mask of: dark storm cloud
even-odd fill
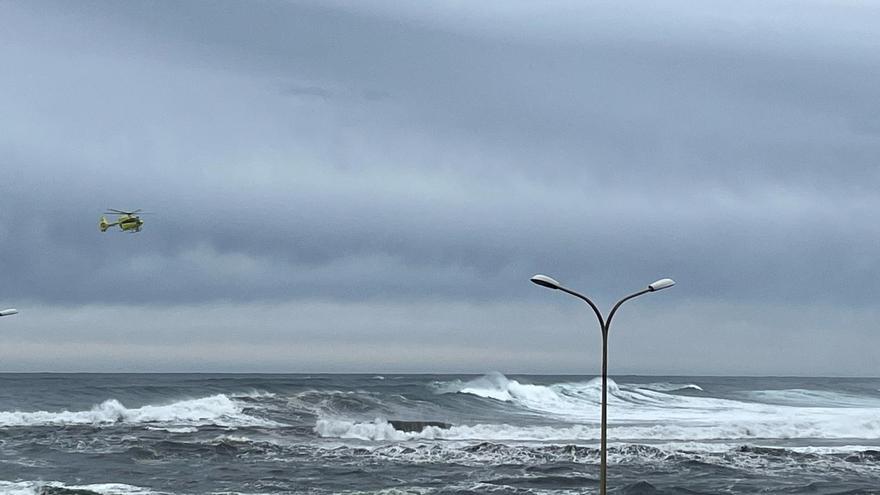
[[[439,3],[418,8],[385,3],[211,2],[48,2],[0,4],[0,113],[0,231],[1,299],[65,306],[106,303],[143,305],[276,303],[319,299],[349,304],[532,303],[551,297],[526,282],[534,272],[546,272],[609,303],[616,296],[667,274],[678,279],[677,297],[706,304],[699,327],[721,301],[739,309],[792,315],[792,307],[807,302],[866,312],[876,291],[880,157],[880,40],[877,8],[868,4],[799,3],[795,20],[788,2],[713,5],[561,2],[545,9],[514,1],[475,7]],[[97,232],[97,215],[106,208],[143,208],[154,212],[139,235]]]
[[[13,67],[24,69],[5,83],[30,94],[19,115],[51,103],[65,118],[21,116],[46,135],[6,142],[10,168],[32,168],[35,157],[48,162],[23,190],[37,200],[43,178],[57,176],[61,185],[37,205],[24,198],[7,207],[15,219],[39,208],[52,213],[43,231],[22,232],[4,248],[21,273],[13,279],[26,296],[78,300],[112,297],[132,277],[160,276],[178,291],[144,279],[128,292],[139,299],[259,298],[310,291],[344,297],[371,292],[419,291],[451,297],[510,293],[511,276],[546,267],[614,287],[624,265],[634,273],[675,272],[699,292],[728,296],[745,291],[765,298],[800,287],[798,296],[826,297],[829,282],[846,298],[861,295],[878,268],[869,255],[878,230],[868,219],[876,206],[878,140],[864,134],[878,97],[876,52],[810,51],[809,37],[823,34],[779,31],[783,50],[681,32],[671,38],[662,26],[634,37],[622,32],[513,38],[328,8],[281,3],[155,4],[54,4],[46,21],[18,6],[24,25],[14,29]],[[94,235],[87,242],[65,215],[90,218],[103,207],[156,206],[164,207],[148,226],[149,235],[108,271],[97,266],[115,257],[117,240]],[[397,95],[392,106],[364,108],[355,102],[327,103],[333,92],[322,85],[282,83],[282,93],[319,97],[314,103],[285,104],[272,98],[265,78],[301,79],[374,96],[380,86]],[[350,289],[335,275],[305,286],[296,274],[346,271],[360,259],[398,273],[391,285],[367,274]],[[230,265],[230,256],[242,264],[233,283],[216,281],[209,264]],[[75,211],[57,198],[102,198]],[[445,280],[450,271],[463,273],[448,285],[424,283],[427,268],[430,280]],[[139,273],[138,255],[157,266]],[[818,292],[808,286],[819,275],[824,282]],[[64,268],[42,264],[40,258],[57,260]],[[45,58],[29,45],[49,49]],[[27,89],[23,73],[38,84]],[[623,279],[617,291],[636,282]],[[27,248],[38,242],[47,252]]]

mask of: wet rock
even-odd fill
[[[404,432],[413,432],[417,433],[422,431],[428,427],[436,427],[444,429],[452,428],[453,424],[437,421],[416,421],[394,420],[389,420],[388,423],[396,430]]]

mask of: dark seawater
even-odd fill
[[[539,494],[598,493],[599,386],[595,378],[566,376],[334,375],[86,374],[0,374],[0,493],[61,495],[120,494],[292,493]],[[609,405],[609,492],[624,495],[675,494],[880,494],[880,378],[775,378],[618,376],[612,384]]]

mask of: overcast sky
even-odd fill
[[[0,320],[0,370],[9,371],[530,372],[596,374],[601,350],[598,326],[588,307],[573,298],[529,284],[529,276],[543,272],[592,297],[603,309],[658,278],[673,277],[676,287],[626,303],[612,326],[610,373],[880,375],[880,260],[880,3],[855,1],[571,2],[333,2],[234,2],[0,2],[0,307],[17,307],[22,314]],[[143,233],[98,232],[97,220],[104,209],[147,209]]]

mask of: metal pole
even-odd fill
[[[675,282],[670,279],[662,279],[650,284],[648,288],[629,295],[618,301],[609,312],[607,319],[604,319],[598,307],[587,297],[577,292],[559,285],[557,281],[545,275],[537,275],[530,280],[539,285],[565,292],[582,300],[588,304],[594,312],[600,324],[603,344],[602,359],[601,421],[600,426],[600,495],[606,495],[607,449],[607,371],[608,349],[608,335],[612,319],[619,307],[628,300],[644,294],[672,286]]]
[[[601,416],[601,440],[600,453],[601,457],[600,466],[600,495],[606,495],[606,482],[607,478],[606,474],[607,462],[607,366],[608,344],[608,335],[613,317],[620,306],[628,300],[652,291],[648,289],[646,289],[627,296],[618,301],[613,307],[608,316],[602,328],[603,342],[602,373],[602,393]]]
[[[607,445],[607,366],[608,344],[608,328],[604,327],[602,331],[603,343],[602,368],[602,383],[601,406],[601,435],[600,454],[601,458],[600,463],[600,495],[606,495]]]

